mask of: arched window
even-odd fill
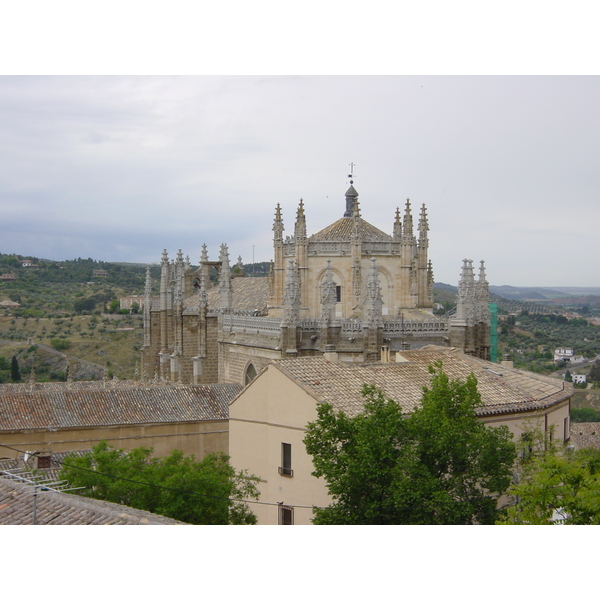
[[[248,385],[257,375],[256,369],[252,363],[251,363],[247,366],[245,374],[245,385]]]

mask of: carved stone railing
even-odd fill
[[[391,339],[410,335],[419,337],[434,334],[446,333],[449,329],[449,324],[447,320],[439,320],[435,320],[417,321],[403,320],[384,321],[383,327],[384,331],[384,336]]]
[[[232,314],[222,314],[223,324],[223,329],[226,331],[244,333],[256,333],[266,335],[279,335],[281,326],[281,319],[256,316],[244,316]]]
[[[304,331],[318,331],[321,326],[319,320],[302,320],[298,322],[298,328]]]
[[[346,320],[341,320],[341,333],[342,335],[346,334],[350,334],[361,333],[363,328],[363,323],[361,320],[351,319]]]

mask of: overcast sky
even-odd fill
[[[430,253],[436,281],[457,284],[463,257],[486,261],[489,281],[494,285],[598,286],[600,117],[600,77],[462,76],[275,76],[103,77],[4,76],[0,78],[0,251],[57,260],[89,257],[103,261],[158,262],[164,247],[173,258],[179,248],[197,264],[203,243],[207,244],[210,258],[216,260],[220,243],[228,243],[232,260],[271,260],[274,205],[281,203],[286,233],[291,235],[299,199],[303,197],[309,236],[343,216],[351,161],[364,219],[391,234],[396,207],[410,198],[415,213],[426,203],[430,226]]]

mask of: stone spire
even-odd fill
[[[169,260],[166,248],[164,249],[162,254],[161,263],[161,270],[160,293],[160,310],[167,310],[167,294],[168,290],[169,270]]]
[[[477,292],[476,291],[478,306],[478,318],[484,321],[489,321],[489,303],[490,299],[489,294],[489,284],[486,278],[485,267],[485,263],[482,259],[480,262],[479,278],[476,284]]]
[[[426,207],[424,203],[421,208],[420,218],[418,223],[419,237],[419,248],[428,248],[428,234],[429,228],[427,216]]]
[[[472,262],[474,261],[467,259],[463,259],[463,264],[458,288],[457,305],[456,314],[458,318],[466,320],[468,325],[472,324],[474,316],[475,301],[474,294],[474,289],[475,283]]]
[[[399,207],[397,207],[396,210],[394,225],[393,230],[393,236],[394,240],[401,240],[402,236],[402,224],[400,212]]]
[[[237,261],[236,266],[237,272],[239,275],[243,275],[244,273],[244,271],[242,259],[241,255],[239,255]]]
[[[376,259],[372,256],[371,261],[371,267],[367,279],[365,296],[365,300],[363,306],[363,312],[365,323],[370,327],[376,327],[383,324],[382,312],[383,302],[382,297],[381,288],[377,271]]]
[[[177,253],[177,257],[176,261],[174,265],[174,281],[175,285],[174,290],[174,305],[180,307],[183,305],[184,268],[184,264],[183,255],[180,248]]]
[[[203,270],[200,273],[200,282],[198,287],[199,303],[199,307],[204,308],[207,306],[207,300],[208,298],[206,288],[205,276]]]
[[[280,203],[277,203],[274,222],[273,226],[274,238],[274,242],[282,242],[283,238],[284,225],[283,223],[281,210]]]
[[[427,297],[429,301],[433,302],[433,291],[434,277],[432,263],[431,259],[428,261],[427,278]]]
[[[219,260],[221,261],[221,270],[219,278],[219,283],[221,303],[221,308],[230,309],[232,306],[232,294],[231,273],[229,259],[228,248],[226,244],[222,244]]]
[[[207,248],[206,244],[203,244],[201,254],[200,262],[203,263],[208,262],[208,255]]]
[[[145,347],[149,347],[151,343],[150,318],[151,305],[152,301],[151,293],[152,289],[152,284],[149,264],[146,269],[145,291],[144,296],[143,322],[144,332],[144,339],[143,344]]]
[[[287,325],[295,325],[299,319],[300,307],[300,287],[298,282],[297,271],[293,260],[289,259],[288,264],[284,292],[283,302],[284,314],[284,319]]]
[[[348,190],[347,190],[345,195],[346,203],[346,208],[345,212],[343,216],[346,217],[352,217],[353,215],[355,205],[358,198],[358,193],[351,184]]]
[[[305,214],[304,209],[303,199],[300,199],[299,206],[297,210],[297,214],[295,226],[295,232],[294,232],[296,243],[306,240],[307,235],[306,222]]]
[[[404,223],[404,227],[403,231],[406,241],[412,240],[413,236],[413,217],[412,219],[410,200],[407,198],[405,210]]]

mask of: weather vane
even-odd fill
[[[353,170],[354,166],[356,166],[352,161],[349,166],[351,167],[351,172],[352,173],[348,174],[348,178],[350,178],[350,184],[353,184]]]

